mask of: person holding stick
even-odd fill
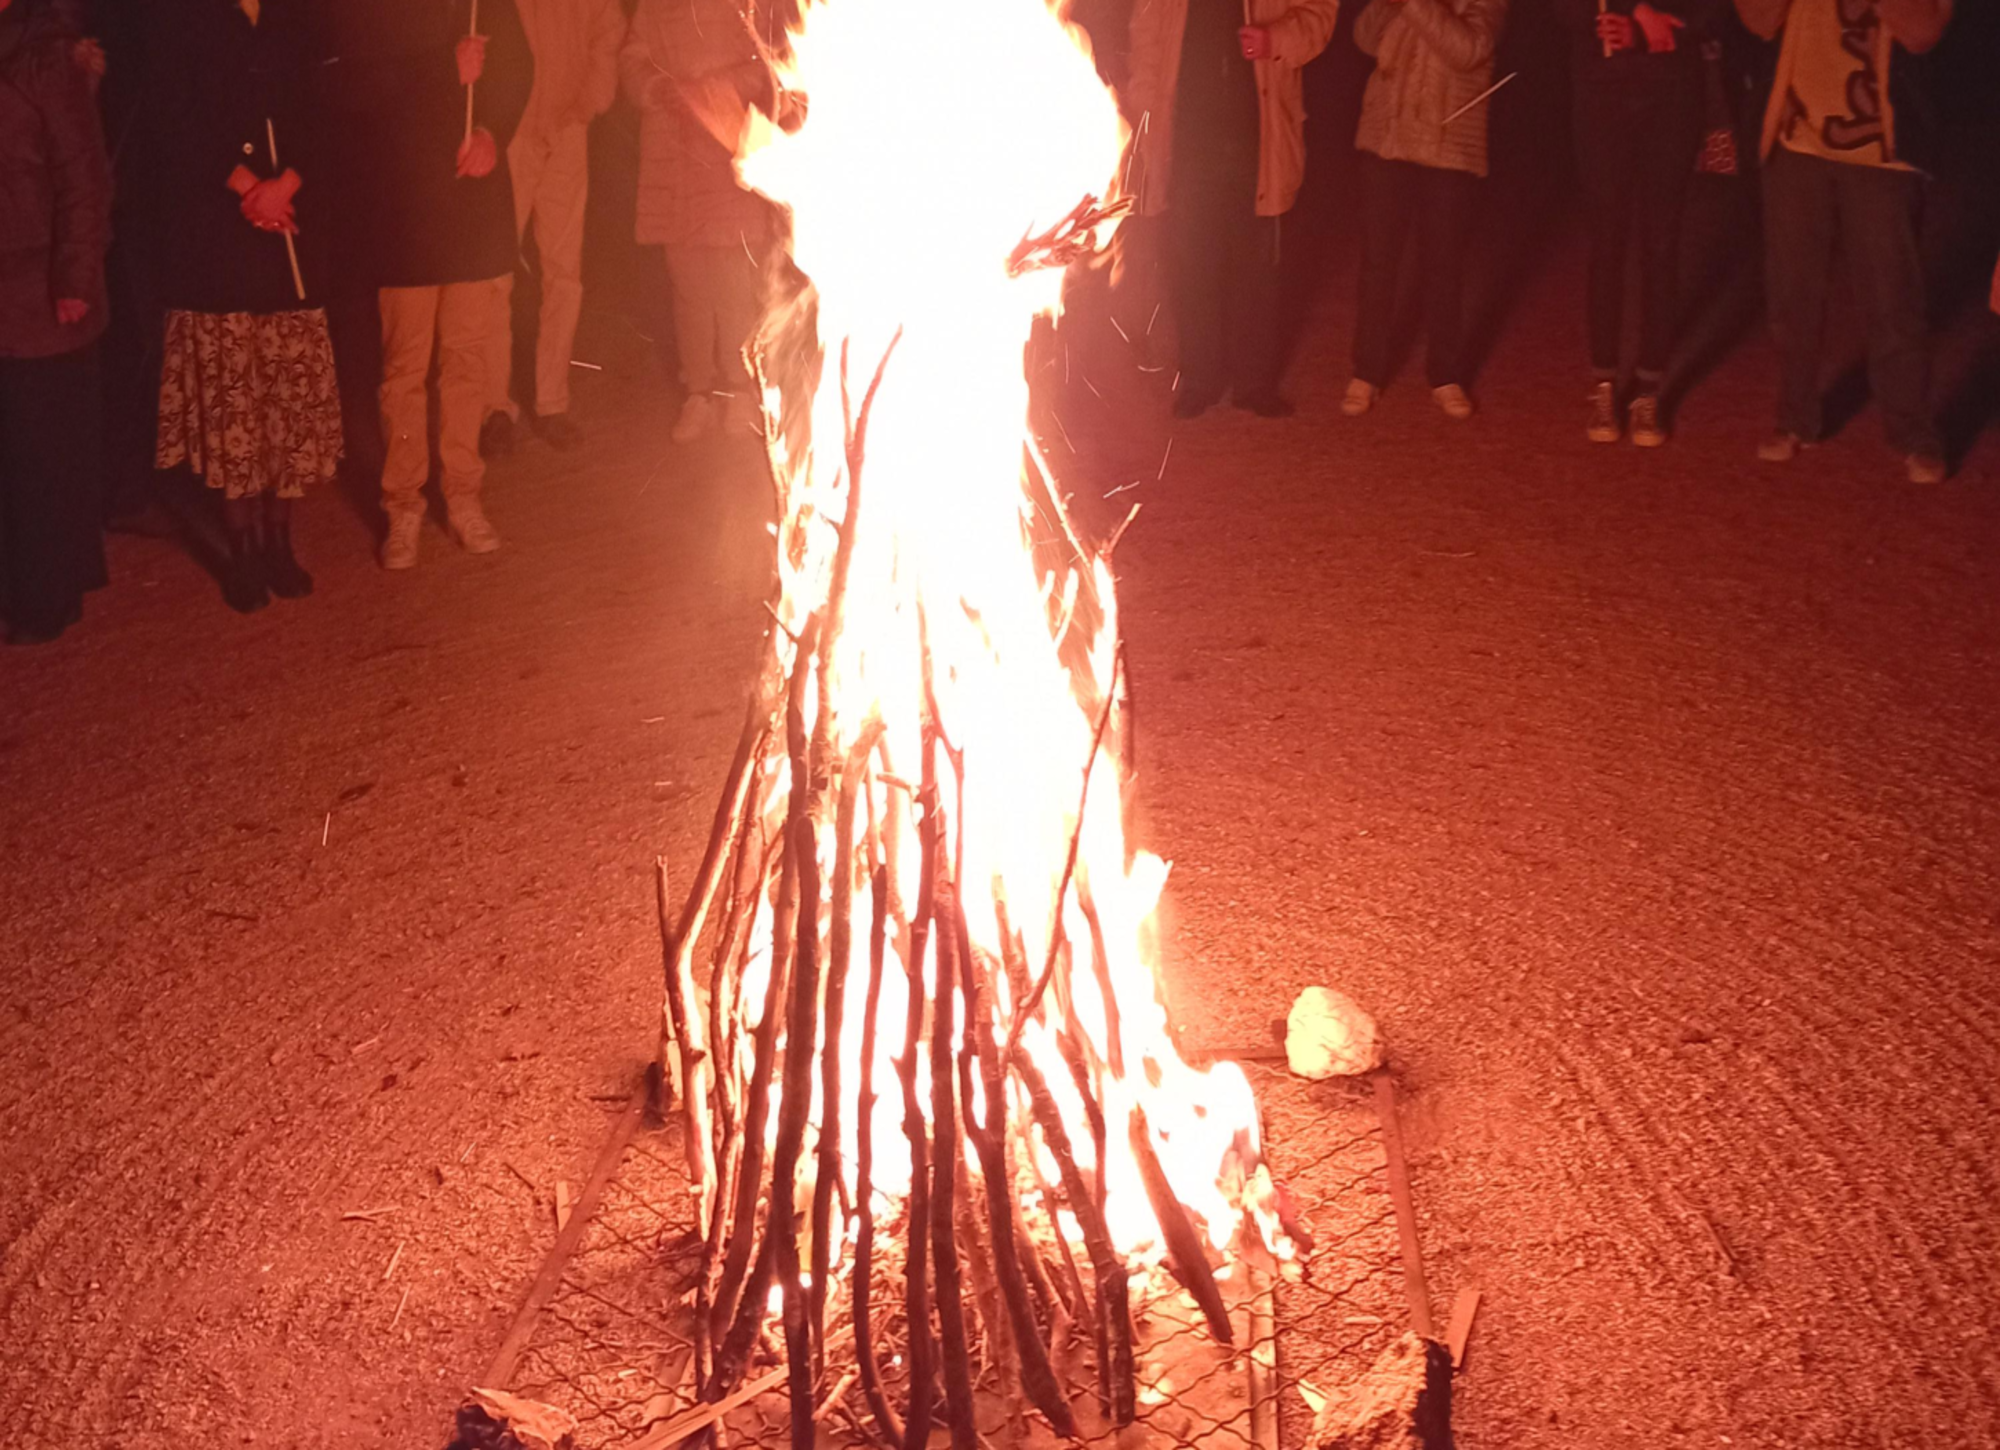
[[[1694,176],[1703,130],[1706,79],[1699,47],[1720,19],[1726,0],[1557,0],[1557,18],[1571,34],[1573,134],[1589,215],[1588,337],[1592,378],[1585,435],[1594,443],[1615,443],[1622,433],[1618,406],[1628,249],[1637,246],[1641,274],[1639,331],[1635,381],[1628,410],[1631,442],[1640,447],[1659,447],[1668,437],[1660,403],[1678,307],[1678,250],[1683,204]]]
[[[382,328],[381,412],[385,452],[380,488],[387,529],[379,560],[386,570],[409,569],[417,564],[431,461],[427,382],[434,355],[438,363],[438,446],[441,490],[452,535],[468,553],[489,554],[501,543],[480,500],[486,467],[478,442],[489,399],[488,354],[499,290],[514,268],[517,251],[514,203],[506,150],[529,99],[534,62],[513,0],[371,0],[364,29],[373,48],[352,58],[347,99],[353,118],[357,201],[369,216],[364,260],[377,286]]]
[[[293,501],[334,478],[343,450],[342,422],[325,299],[325,190],[319,149],[325,129],[317,103],[318,56],[305,0],[190,0],[157,26],[158,123],[151,137],[164,206],[161,229],[163,291],[167,302],[155,462],[160,469],[186,466],[220,496],[228,549],[222,572],[224,600],[239,613],[310,593],[314,582],[295,556],[291,526]]]
[[[1355,146],[1362,152],[1363,250],[1353,352],[1354,374],[1341,404],[1350,418],[1369,412],[1389,380],[1392,327],[1406,253],[1415,252],[1424,303],[1427,373],[1434,401],[1448,419],[1463,422],[1473,414],[1463,336],[1463,257],[1477,180],[1487,174],[1487,137],[1494,53],[1505,21],[1508,0],[1371,0],[1354,26],[1356,44],[1377,62],[1365,88]]]
[[[1128,176],[1144,217],[1163,216],[1181,365],[1173,416],[1190,420],[1229,396],[1234,405],[1260,417],[1283,418],[1294,408],[1281,393],[1281,230],[1304,179],[1305,147],[1302,68],[1323,50],[1335,29],[1338,0],[1135,0],[1130,19],[1130,83],[1121,99],[1134,131]]]

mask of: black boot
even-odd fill
[[[289,500],[273,500],[276,506],[267,517],[264,539],[263,559],[269,592],[281,599],[297,599],[309,595],[313,588],[313,578],[297,561],[292,548],[289,525]]]
[[[225,565],[222,583],[225,602],[238,613],[249,614],[266,607],[270,603],[269,583],[261,540],[254,529],[233,527],[229,531],[230,555]]]

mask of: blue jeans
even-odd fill
[[[1763,184],[1768,310],[1782,369],[1777,427],[1804,440],[1817,440],[1823,432],[1821,366],[1824,324],[1836,245],[1843,256],[1867,316],[1869,381],[1891,446],[1905,453],[1940,451],[1929,399],[1929,366],[1924,281],[1916,228],[1922,181],[1919,173],[1822,159],[1778,146],[1764,165]]]

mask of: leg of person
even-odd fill
[[[536,429],[557,448],[575,447],[582,437],[568,417],[571,404],[571,359],[584,296],[581,272],[588,185],[588,127],[578,122],[550,136],[545,163],[534,192],[534,227],[541,279],[541,298],[536,347]]]
[[[0,602],[10,644],[50,642],[81,617],[83,593],[105,582],[101,530],[102,388],[96,344],[66,354],[40,359],[0,359],[0,579],[6,591]]]
[[[1283,217],[1257,217],[1253,208],[1236,229],[1235,255],[1232,267],[1236,304],[1232,311],[1231,339],[1235,404],[1261,417],[1290,417],[1296,410],[1279,388],[1282,353],[1281,324]]]
[[[1207,183],[1198,170],[1187,168],[1175,178],[1174,198],[1167,217],[1171,233],[1171,285],[1178,340],[1178,384],[1173,406],[1175,417],[1194,418],[1219,401],[1226,387],[1228,359],[1224,293],[1230,279],[1232,228],[1242,220],[1232,213],[1236,198]]]
[[[1602,84],[1579,80],[1576,87],[1573,125],[1579,170],[1586,197],[1590,244],[1586,297],[1588,343],[1592,381],[1585,436],[1594,443],[1615,443],[1620,435],[1616,391],[1621,352],[1627,245],[1633,198],[1631,148],[1644,145],[1646,138],[1629,134],[1630,121],[1619,95]]]
[[[1702,139],[1700,89],[1691,82],[1663,95],[1659,104],[1643,112],[1633,157],[1641,264],[1641,316],[1636,389],[1631,422],[1632,442],[1643,447],[1661,446],[1667,439],[1660,401],[1679,318],[1679,260],[1682,217]]]
[[[1929,349],[1924,279],[1917,224],[1923,178],[1918,173],[1850,166],[1839,180],[1840,233],[1843,252],[1850,258],[1868,316],[1869,378],[1891,446],[1903,453],[1911,482],[1941,482],[1946,470],[1929,398]]]
[[[1425,281],[1426,369],[1436,403],[1449,419],[1462,422],[1472,416],[1472,404],[1466,391],[1467,365],[1464,356],[1463,321],[1464,258],[1477,178],[1468,172],[1439,168],[1420,168],[1421,246]]]
[[[277,455],[267,487],[261,497],[265,572],[271,593],[280,598],[297,599],[311,594],[314,580],[295,555],[291,532],[291,502],[336,477],[345,446],[335,358],[325,311],[307,309],[258,318],[258,333],[265,356],[280,361],[266,371],[264,402],[283,421],[274,429],[271,445]]]
[[[747,244],[735,249],[717,248],[714,310],[717,338],[717,393],[723,397],[723,416],[729,432],[740,434],[761,432],[761,405],[743,355],[758,325],[762,310],[762,264]]]
[[[1842,164],[1805,156],[1778,145],[1763,169],[1766,288],[1770,321],[1779,356],[1780,386],[1776,432],[1758,448],[1765,461],[1788,461],[1802,444],[1818,441],[1823,429],[1820,356],[1832,262],[1835,216],[1834,187]]]
[[[489,457],[499,457],[512,450],[519,407],[512,394],[514,350],[512,313],[516,277],[511,269],[493,290],[493,311],[487,342],[486,369],[488,391],[480,440],[482,452]],[[524,235],[535,212],[537,180],[544,171],[548,143],[543,137],[524,131],[518,132],[508,146],[507,158],[515,211],[517,240]]]
[[[422,491],[430,473],[427,383],[437,328],[441,289],[436,287],[381,288],[379,295],[382,325],[382,369],[378,392],[384,448],[380,495],[389,526],[380,561],[386,569],[414,567],[424,506]]]
[[[671,283],[675,330],[685,400],[670,437],[677,443],[689,443],[707,433],[715,420],[717,377],[717,325],[713,297],[716,248],[686,243],[665,248]]]
[[[483,511],[480,495],[486,466],[479,450],[479,434],[484,413],[486,349],[491,327],[493,296],[501,284],[498,278],[446,285],[439,290],[438,317],[439,374],[439,440],[441,487],[452,532],[467,553],[483,554],[498,549],[500,540]]]
[[[1342,408],[1351,416],[1366,412],[1388,379],[1401,261],[1413,211],[1418,168],[1406,163],[1386,161],[1365,152],[1360,158],[1363,211],[1363,236],[1357,311],[1352,350],[1354,376]]]

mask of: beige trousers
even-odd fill
[[[427,382],[434,351],[439,361],[439,451],[442,467],[441,488],[447,498],[477,494],[485,468],[479,449],[479,433],[484,417],[486,350],[498,280],[436,286],[384,288],[378,292],[382,323],[382,371],[379,399],[386,450],[381,483],[383,507],[390,513],[423,511],[422,493],[430,467]]]
[[[752,384],[742,356],[760,317],[761,268],[741,243],[727,246],[668,245],[664,252],[670,279],[681,379],[689,394],[748,394]]]
[[[576,122],[540,135],[517,134],[507,150],[519,234],[524,237],[533,225],[541,284],[535,372],[536,412],[544,416],[568,412],[570,405],[570,361],[584,296],[581,272],[588,184],[588,127]],[[512,324],[513,275],[499,281],[488,353],[489,409],[518,417],[520,411],[511,396],[513,353]]]

